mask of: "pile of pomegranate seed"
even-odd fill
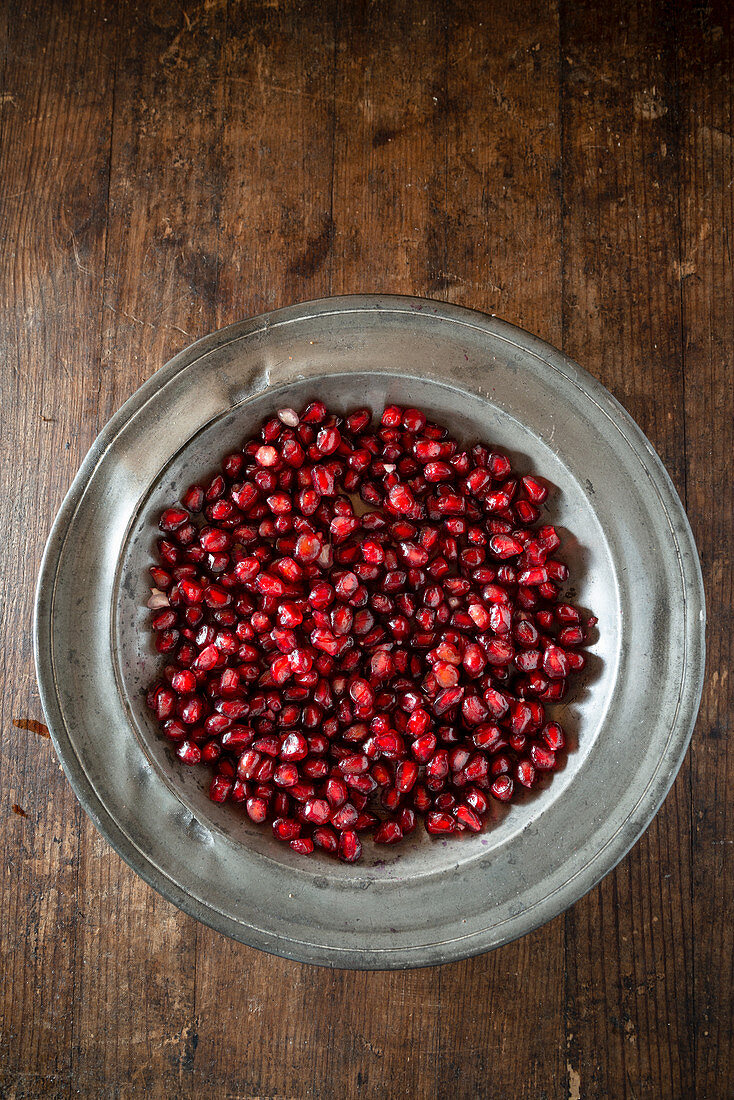
[[[431,835],[480,830],[493,798],[504,803],[554,770],[564,745],[564,729],[546,715],[544,704],[564,698],[569,677],[584,668],[583,645],[594,622],[560,597],[569,570],[555,555],[561,542],[554,526],[538,524],[548,489],[534,476],[515,476],[507,457],[480,443],[468,450],[418,410],[387,406],[377,428],[365,408],[341,418],[316,401],[301,414],[282,408],[242,450],[225,456],[220,472],[206,485],[192,485],[179,502],[163,511],[150,605],[156,649],[169,661],[146,699],[183,763],[212,767],[211,800],[241,803],[252,822],[270,822],[275,836],[303,855],[318,847],[349,862],[359,859],[366,829],[378,844],[395,844],[414,829],[420,816]]]

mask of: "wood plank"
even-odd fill
[[[446,139],[448,172],[444,208],[446,245],[442,294],[451,300],[497,314],[560,346],[562,336],[560,303],[562,292],[558,33],[558,4],[553,1],[531,5],[514,2],[452,5],[449,28]],[[549,1098],[561,1095],[565,1074],[564,967],[564,922],[562,916],[530,935],[491,954],[440,969],[439,976],[440,1008],[437,1032],[438,1098],[455,1091],[461,1096]]]
[[[216,326],[278,306],[329,294],[333,235],[331,196],[334,110],[334,34],[336,6],[323,4],[316,19],[312,9],[293,4],[265,6],[254,13],[246,6],[230,6],[227,34],[226,69],[222,82],[223,112],[220,267]],[[322,971],[274,958],[232,942],[202,926],[198,930],[195,1008],[199,1037],[194,1064],[192,1096],[298,1097],[308,1095],[323,1034],[319,1024]]]
[[[121,6],[114,103],[109,223],[105,274],[101,384],[97,417],[87,412],[86,422],[96,430],[138,385],[180,348],[214,327],[217,290],[222,115],[220,101],[227,5],[214,1],[188,7],[142,3]],[[121,861],[87,823],[83,833],[78,881],[83,907],[78,930],[78,955],[83,961],[75,987],[73,1073],[89,1094],[162,1097],[188,1095],[197,1042],[194,999],[197,924],[158,896]]]
[[[678,271],[679,249],[674,36],[663,5],[650,0],[634,6],[621,2],[599,6],[591,3],[562,4],[564,167],[564,347],[612,390],[642,426],[660,453],[680,491],[684,492],[685,435]],[[567,969],[568,1089],[572,1095],[643,1096],[691,1095],[693,1076],[691,1042],[691,951],[690,774],[686,765],[653,825],[619,868],[567,914]]]
[[[0,830],[0,974],[0,1092],[9,1096],[67,1096],[71,1091],[72,1005],[77,960],[75,934],[80,810],[45,734],[33,665],[30,628],[35,577],[51,519],[86,448],[77,430],[88,414],[88,394],[96,392],[99,376],[99,335],[104,254],[112,72],[107,25],[112,6],[104,1],[96,5],[27,3],[4,5],[0,19],[4,76],[0,84],[0,281],[5,290],[0,305],[0,437],[4,454],[0,467],[0,522],[5,533],[2,630],[3,676]]]
[[[712,3],[704,12],[689,2],[678,7],[682,186],[682,236],[681,275],[686,374],[686,417],[697,430],[688,432],[687,457],[689,514],[701,557],[708,604],[707,673],[699,721],[692,744],[694,908],[694,951],[693,955],[696,1092],[699,1097],[734,1096],[734,849],[733,845],[734,762],[726,744],[734,711],[734,685],[731,672],[734,593],[731,547],[734,512],[731,466],[734,449],[734,386],[732,382],[732,348],[734,344],[734,278],[732,268],[732,238],[734,234],[734,137],[732,121],[734,54],[734,22],[730,3]]]
[[[216,322],[221,325],[276,307],[329,294],[333,229],[331,201],[334,130],[334,61],[336,0],[327,0],[318,10],[292,3],[264,5],[254,11],[247,5],[229,5],[224,109],[221,271]]]
[[[332,293],[381,292],[440,294],[444,286],[445,122],[448,106],[446,92],[446,13],[440,0],[420,4],[420,9],[403,0],[384,13],[365,3],[340,12],[335,91],[336,103],[333,200],[335,235]]]
[[[447,296],[452,300],[499,315],[560,347],[561,339],[561,149],[558,52],[559,14],[556,0],[530,5],[508,0],[501,4],[452,4],[449,65],[447,136],[446,249],[452,263],[445,275]]]

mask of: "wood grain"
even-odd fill
[[[701,557],[707,594],[708,630],[707,676],[698,726],[692,745],[694,937],[692,968],[694,985],[693,1034],[697,1096],[730,1096],[734,1094],[734,1060],[732,990],[734,983],[734,850],[733,845],[734,761],[726,746],[734,707],[734,686],[731,672],[734,593],[732,563],[734,386],[732,382],[732,349],[734,345],[734,279],[732,269],[732,237],[734,233],[734,162],[732,120],[734,33],[731,5],[719,2],[703,12],[696,5],[683,4],[680,13],[679,60],[681,130],[682,308],[686,376],[685,407],[689,429],[687,441],[687,478],[689,513]]]
[[[7,533],[1,621],[5,673],[2,697],[0,936],[0,1096],[297,1100],[495,1098],[726,1098],[733,1094],[732,989],[734,963],[731,812],[734,778],[725,740],[734,705],[731,686],[733,333],[732,19],[726,0],[558,2],[407,0],[302,5],[294,0],[201,0],[124,4],[32,0],[0,5],[0,318],[0,529]],[[688,507],[701,553],[709,603],[708,681],[691,755],[649,831],[618,868],[567,914],[503,950],[455,965],[398,973],[334,972],[280,960],[232,943],[179,913],[138,879],[95,832],[65,782],[44,732],[30,652],[32,585],[50,520],[87,447],[107,418],[145,378],[195,337],[245,315],[310,297],[374,290],[430,295],[495,312],[563,347],[604,382],[634,415],[659,451]]]
[[[221,101],[226,15],[224,3],[206,3],[184,14],[177,6],[141,4],[125,6],[125,22],[117,28],[108,230],[105,264],[98,427],[152,371],[194,338],[215,327],[217,291],[222,117]],[[132,874],[88,823],[82,831],[78,890],[84,905],[77,929],[77,956],[82,960],[75,987],[73,1073],[91,1096],[113,1083],[124,1096],[166,1097],[187,1093],[197,1045],[194,1004],[197,926]]]
[[[35,577],[50,520],[96,429],[86,397],[99,387],[98,356],[108,177],[111,90],[106,25],[110,6],[102,2],[93,10],[72,2],[64,7],[13,3],[4,10],[4,75],[0,90],[0,282],[4,290],[0,312],[2,395],[0,410],[2,524],[8,536],[3,556],[2,654],[3,658],[1,798],[0,963],[0,1092],[22,1096],[68,1096],[74,1038],[72,1014],[77,965],[78,846],[83,814],[63,777],[49,740],[39,737],[31,722],[42,717],[34,676],[30,628]],[[15,803],[25,815],[11,812]]]
[[[221,325],[253,313],[329,293],[333,231],[331,208],[334,101],[335,6],[325,4],[317,20],[308,6],[230,7],[223,88],[221,280],[216,322]],[[318,1079],[313,1065],[325,1043],[319,1017],[320,970],[276,959],[227,940],[202,925],[198,928],[195,1006],[199,1042],[193,1067],[192,1095],[199,1097],[244,1096],[300,1096]]]
[[[595,4],[566,4],[562,10],[564,266],[563,324],[565,349],[593,372],[631,412],[656,447],[684,497],[686,440],[680,315],[678,169],[673,35],[663,4],[606,4],[605,21],[610,33],[599,36]],[[568,1069],[584,1094],[623,1097],[692,1095],[693,1074],[690,1026],[692,1011],[691,955],[690,777],[687,763],[650,829],[620,866],[570,911],[566,917]]]

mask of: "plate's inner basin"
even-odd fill
[[[477,858],[490,858],[493,851],[536,822],[541,830],[544,812],[576,782],[601,731],[614,681],[619,643],[616,571],[606,538],[588,499],[589,487],[572,475],[557,453],[521,422],[485,398],[425,380],[366,372],[332,375],[327,382],[298,381],[251,396],[213,419],[176,452],[139,504],[126,538],[115,585],[115,650],[118,682],[142,747],[153,767],[204,827],[226,836],[234,842],[302,873],[371,884],[440,873]],[[541,522],[555,523],[563,539],[559,555],[569,564],[570,576],[566,589],[580,606],[597,615],[601,625],[583,674],[573,677],[567,699],[548,708],[548,715],[561,722],[568,735],[568,750],[559,771],[533,791],[505,806],[493,800],[483,833],[441,839],[429,837],[421,825],[395,849],[364,842],[363,859],[349,868],[317,851],[307,861],[273,838],[270,825],[256,826],[249,821],[241,805],[212,803],[207,794],[211,771],[203,766],[189,768],[179,761],[145,705],[144,695],[165,662],[152,646],[146,602],[150,593],[148,566],[153,563],[159,512],[181,495],[192,482],[206,482],[227,452],[241,447],[278,408],[288,405],[299,409],[318,396],[333,410],[342,414],[367,404],[378,416],[387,402],[420,407],[466,443],[487,442],[509,454],[516,472],[538,472],[553,485]]]

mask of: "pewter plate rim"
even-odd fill
[[[687,749],[698,709],[703,682],[705,613],[700,565],[686,515],[659,457],[633,420],[605,388],[562,353],[520,329],[492,317],[441,302],[397,296],[366,295],[324,299],[296,305],[229,326],[202,339],[183,350],[133,394],[102,431],[86,457],[58,513],[45,549],[37,589],[34,622],[34,646],[41,698],[57,753],[79,800],[107,840],[146,881],[184,911],[230,936],[285,957],[334,966],[376,969],[425,965],[470,956],[511,940],[546,922],[572,904],[613,868],[645,830],[669,790]],[[69,737],[60,708],[53,655],[53,598],[59,577],[59,560],[66,537],[85,488],[121,428],[172,379],[202,357],[251,335],[267,335],[269,328],[334,315],[380,313],[419,319],[422,311],[449,331],[453,325],[466,326],[507,342],[561,374],[592,402],[598,416],[606,416],[635,455],[650,481],[650,495],[665,514],[675,548],[684,593],[682,638],[688,652],[681,680],[675,684],[676,708],[669,720],[657,766],[634,806],[607,841],[578,866],[577,870],[530,907],[470,936],[444,934],[439,941],[391,950],[371,948],[366,934],[363,951],[287,938],[247,924],[209,902],[196,897],[155,863],[120,825],[99,798]]]

